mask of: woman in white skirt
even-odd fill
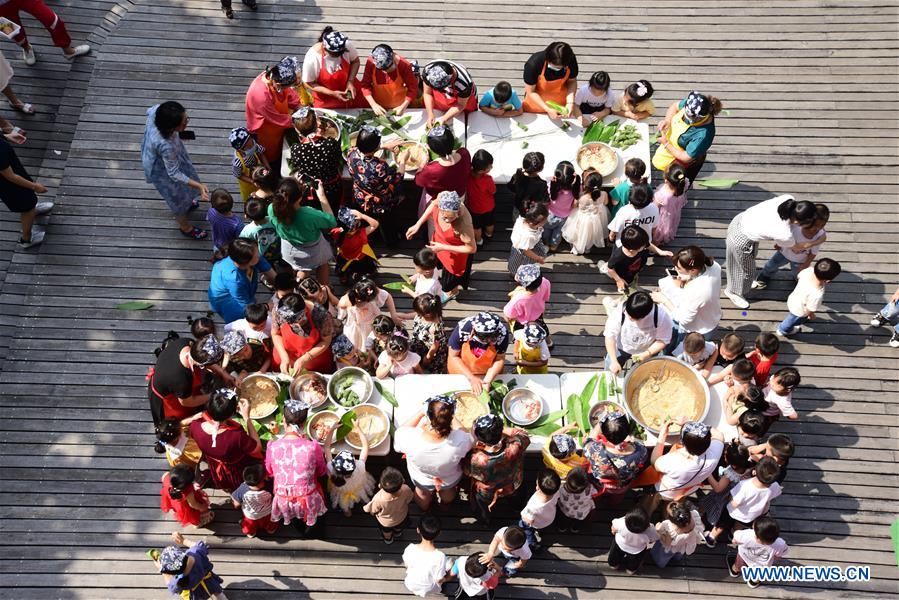
[[[783,195],[762,202],[738,214],[731,222],[727,230],[726,247],[726,268],[727,284],[725,294],[736,307],[743,309],[749,307],[749,303],[744,297],[756,275],[756,258],[759,242],[769,240],[783,248],[793,248],[796,243],[790,226],[794,224],[804,226],[812,223],[815,219],[816,210],[814,204],[808,201],[797,202],[791,195]]]
[[[329,261],[334,258],[330,243],[321,233],[327,231],[337,226],[337,222],[321,182],[318,183],[317,195],[322,207],[321,210],[307,206],[300,206],[306,195],[305,187],[292,178],[285,178],[281,182],[268,209],[268,216],[281,241],[281,257],[304,277],[313,271],[318,282],[327,282],[329,278]]]

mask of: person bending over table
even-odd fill
[[[210,397],[201,390],[204,372],[210,372],[224,360],[224,351],[214,335],[206,335],[195,341],[188,338],[181,338],[172,333],[157,353],[156,365],[151,368],[147,376],[148,386],[148,397],[154,424],[158,427],[165,420],[178,420],[184,423],[191,421],[201,411]]]
[[[255,135],[257,141],[265,150],[265,156],[271,165],[280,164],[283,138],[286,130],[292,127],[291,115],[301,105],[299,93],[293,87],[297,81],[297,70],[299,66],[296,57],[285,57],[276,65],[268,68],[254,79],[247,92],[245,103],[245,116],[248,130]]]
[[[574,51],[566,42],[554,41],[543,50],[532,54],[525,64],[523,72],[525,87],[525,98],[523,104],[523,111],[533,113],[545,113],[552,119],[558,119],[562,115],[546,103],[550,101],[566,108],[568,116],[573,114],[575,96],[577,88],[578,64]]]
[[[291,175],[306,183],[317,181],[321,182],[331,206],[337,208],[342,204],[342,185],[341,178],[344,159],[340,143],[337,139],[322,135],[321,128],[322,124],[315,110],[309,107],[302,107],[293,114],[293,125],[298,135],[297,142],[290,146],[288,162]],[[310,185],[306,189],[304,203],[315,208],[322,208],[314,192],[314,187]]]
[[[711,146],[716,133],[715,116],[722,111],[722,104],[718,98],[701,94],[691,90],[686,99],[673,103],[668,109],[664,118],[658,125],[658,147],[652,159],[653,166],[663,172],[675,161],[684,167],[687,177],[691,182],[695,180],[705,161],[707,151]]]
[[[530,438],[527,432],[519,428],[504,427],[502,418],[492,413],[477,418],[473,426],[473,431],[476,441],[475,445],[466,458],[463,464],[463,470],[471,479],[470,502],[476,517],[482,524],[489,525],[492,509],[499,499],[513,495],[522,486],[525,452],[530,444]]]
[[[499,316],[488,312],[481,312],[466,318],[459,322],[452,332],[448,341],[449,350],[448,359],[448,373],[464,375],[469,381],[473,393],[480,394],[484,387],[489,385],[503,372],[505,356],[511,337],[505,324]]]
[[[654,303],[649,293],[644,291],[638,291],[631,294],[625,301],[614,308],[608,316],[604,331],[606,352],[605,368],[617,376],[622,371],[623,365],[627,360],[644,361],[662,352],[671,339],[673,326],[672,319],[664,307]]]
[[[630,435],[632,422],[622,411],[605,412],[590,432],[588,438],[584,443],[584,456],[588,459],[590,466],[590,475],[603,491],[602,498],[607,505],[617,505],[632,486],[633,482],[648,464],[649,453],[644,445]]]
[[[274,348],[272,355],[274,366],[286,374],[292,368],[298,373],[304,369],[325,373],[332,373],[335,367],[331,350],[331,344],[335,330],[334,320],[325,308],[310,301],[305,300],[297,294],[289,293],[281,299],[273,312],[272,323],[272,340]]]
[[[478,99],[476,87],[471,76],[465,67],[452,61],[444,60],[437,60],[429,63],[422,68],[423,94],[423,99],[428,118],[428,127],[432,127],[437,124],[445,124],[461,112],[473,112],[477,110]],[[444,111],[444,115],[439,118],[435,118],[434,109]]]
[[[418,215],[422,214],[429,203],[441,192],[448,190],[453,190],[464,200],[472,168],[471,163],[471,156],[468,150],[463,147],[455,149],[456,139],[451,127],[440,125],[431,128],[426,137],[427,145],[430,151],[437,155],[437,159],[429,161],[415,176],[415,184],[423,189],[419,202]]]
[[[433,233],[429,246],[435,253],[443,268],[440,280],[442,289],[451,296],[457,295],[461,289],[468,289],[473,256],[477,249],[471,215],[455,191],[443,191],[437,197],[437,201],[429,204],[417,222],[407,230],[406,237],[411,240],[426,222],[430,221]]]
[[[419,81],[409,60],[398,54],[387,44],[379,44],[373,48],[370,56],[367,60],[359,87],[363,98],[377,115],[385,115],[391,108],[398,117],[419,97]]]
[[[365,107],[366,103],[356,91],[356,78],[360,64],[358,53],[348,37],[330,26],[326,26],[320,35],[317,43],[310,47],[304,57],[302,68],[302,80],[306,87],[312,94],[314,106],[321,108],[344,109]]]

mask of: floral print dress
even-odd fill
[[[348,154],[349,170],[353,180],[353,198],[351,206],[364,213],[374,217],[382,216],[392,211],[397,206],[396,186],[403,180],[403,175],[397,172],[396,167],[375,156],[366,156],[354,147]]]
[[[282,521],[286,524],[295,518],[304,521],[308,527],[314,525],[317,519],[328,511],[324,493],[317,479],[326,475],[326,465],[323,450],[317,443],[307,438],[289,435],[277,440],[270,442],[267,448],[265,463],[266,469],[274,481],[274,494],[271,517],[274,522]]]
[[[633,481],[646,467],[648,458],[648,451],[644,445],[636,441],[631,442],[633,449],[631,453],[621,455],[611,452],[601,440],[589,439],[584,443],[584,453],[590,463],[590,475],[601,482],[607,494],[622,494],[626,492]]]
[[[423,369],[432,374],[443,374],[447,373],[448,341],[442,318],[436,323],[427,322],[423,317],[416,315],[413,322],[410,350],[421,356],[423,361],[432,346],[436,341],[438,348],[432,361],[426,365],[422,362]]]

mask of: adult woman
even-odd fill
[[[353,181],[353,191],[350,206],[363,213],[378,220],[389,243],[395,241],[396,226],[389,217],[399,203],[397,189],[404,176],[405,164],[392,165],[375,155],[381,147],[381,136],[377,129],[366,125],[359,132],[355,146],[350,149],[347,156],[349,171]]]
[[[10,107],[14,110],[30,115],[36,112],[32,104],[20,100],[16,95],[10,84],[14,72],[12,67],[4,55],[0,55],[0,92],[6,97]],[[3,125],[3,133],[11,133],[13,128],[9,122],[4,119],[0,118],[0,121]]]
[[[698,246],[688,246],[679,250],[672,259],[677,277],[668,276],[659,281],[660,290],[651,293],[652,300],[666,308],[673,319],[673,335],[666,352],[671,353],[689,332],[698,332],[705,335],[715,330],[721,318],[720,298],[721,278],[721,267]]]
[[[40,214],[47,214],[54,206],[52,202],[38,202],[36,193],[47,193],[47,188],[43,185],[34,181],[25,169],[13,148],[7,140],[13,134],[5,134],[0,141],[0,199],[7,207],[11,211],[19,214],[21,233],[18,244],[19,249],[25,249],[41,244],[45,236],[45,231],[33,228],[35,217]]]
[[[237,238],[229,244],[227,257],[215,263],[212,269],[208,293],[210,307],[228,323],[243,318],[246,306],[254,303],[258,284],[258,269],[254,268],[259,260],[258,244],[250,238]]]
[[[208,187],[200,182],[197,172],[179,135],[186,129],[189,119],[187,112],[179,102],[168,101],[148,109],[144,136],[141,148],[141,159],[147,183],[152,183],[163,198],[177,221],[182,235],[196,239],[205,239],[208,233],[199,228],[191,226],[187,219],[187,214],[198,207],[197,195],[203,200],[208,200]]]
[[[69,60],[90,53],[91,47],[86,44],[73,47],[71,38],[68,33],[65,24],[56,13],[52,10],[41,0],[7,0],[0,4],[0,17],[6,18],[20,26],[19,32],[12,39],[23,48],[23,59],[26,65],[30,66],[36,64],[36,55],[26,36],[25,29],[21,22],[20,11],[30,14],[42,24],[50,34],[54,45],[63,50],[64,57]]]
[[[664,172],[670,164],[676,161],[684,167],[687,177],[691,182],[695,180],[706,159],[706,154],[712,143],[715,135],[715,116],[722,111],[722,104],[718,98],[701,94],[691,90],[686,99],[673,103],[668,109],[664,118],[658,125],[659,145],[652,159],[653,166]]]
[[[358,96],[356,88],[356,78],[360,64],[358,53],[353,45],[344,34],[335,30],[330,26],[326,26],[320,35],[317,43],[310,47],[303,60],[302,71],[303,82],[312,95],[315,107],[344,109],[363,107],[366,103]]]
[[[489,524],[491,511],[496,502],[501,498],[513,495],[520,487],[522,482],[525,452],[530,443],[528,433],[521,429],[504,427],[502,419],[493,413],[477,418],[473,429],[476,442],[464,463],[464,471],[471,479],[470,499],[476,518],[484,524]]]
[[[283,373],[288,373],[292,368],[296,373],[305,369],[329,374],[335,370],[331,348],[335,328],[333,319],[324,307],[305,300],[296,294],[290,293],[283,297],[274,311],[272,320],[273,364]]]
[[[570,45],[561,41],[554,41],[543,50],[532,54],[525,64],[523,74],[525,86],[524,111],[534,113],[546,113],[552,120],[561,117],[558,111],[546,103],[550,101],[566,108],[568,116],[574,113],[574,98],[577,88],[578,65],[576,57]]]
[[[195,341],[188,338],[181,338],[172,333],[157,353],[156,363],[149,371],[147,376],[148,386],[148,397],[154,424],[158,426],[166,419],[176,419],[185,422],[190,421],[197,413],[201,412],[210,396],[201,391],[204,372],[221,363],[225,353],[214,335],[207,335]]]
[[[232,418],[239,412],[245,423],[250,424],[250,405],[246,399],[238,399],[237,393],[230,389],[218,389],[211,394],[201,418],[193,421],[190,425],[190,434],[202,452],[204,461],[208,464],[212,481],[215,488],[231,493],[243,483],[243,469],[250,464],[258,461],[262,458],[261,445],[256,429],[251,425],[246,429]]]
[[[319,186],[318,195],[323,210],[301,205],[306,188],[293,179],[285,178],[280,183],[268,211],[269,218],[281,241],[281,257],[303,276],[313,271],[319,281],[329,281],[329,262],[333,257],[331,246],[322,234],[323,230],[330,230],[338,225],[321,183]]]
[[[681,442],[672,446],[668,453],[664,454],[665,444],[656,444],[651,456],[652,469],[647,469],[645,477],[641,477],[640,482],[655,483],[656,493],[650,496],[648,509],[651,514],[661,499],[676,501],[689,495],[696,491],[717,467],[724,449],[724,437],[721,432],[703,423],[687,421],[681,423]],[[667,437],[671,422],[666,420],[660,429],[659,440]]]
[[[293,87],[297,81],[297,70],[299,66],[296,57],[285,57],[277,65],[269,67],[254,79],[247,91],[245,103],[245,112],[247,127],[255,136],[258,143],[265,148],[265,155],[272,167],[278,165],[281,159],[284,131],[292,127],[291,115],[300,105],[300,96]]]
[[[511,337],[506,326],[500,316],[487,312],[480,312],[459,322],[452,332],[448,341],[449,350],[448,359],[448,373],[464,375],[469,380],[472,392],[478,394],[503,372],[505,356]]]
[[[407,465],[415,490],[415,502],[423,512],[429,509],[436,493],[441,504],[446,506],[454,500],[463,473],[461,462],[473,445],[473,439],[467,431],[451,428],[455,407],[455,398],[447,395],[437,395],[428,399],[426,410],[419,412],[396,430],[393,449],[406,455]]]
[[[423,189],[419,205],[418,215],[422,215],[428,203],[442,191],[451,190],[456,192],[464,200],[471,171],[471,155],[465,147],[455,149],[456,139],[451,128],[439,125],[429,131],[426,139],[429,149],[439,157],[429,162],[415,175],[415,184]]]
[[[584,444],[584,454],[590,464],[590,474],[603,491],[603,498],[611,504],[618,504],[635,479],[648,464],[648,451],[644,445],[630,436],[631,422],[625,414],[619,411],[605,413],[593,428]]]
[[[471,215],[455,191],[444,191],[437,196],[437,201],[429,204],[417,222],[407,230],[406,237],[411,240],[425,222],[430,222],[433,234],[428,247],[434,250],[443,268],[440,280],[442,289],[451,295],[457,295],[461,289],[468,289],[473,256],[477,249]]]
[[[419,81],[411,62],[398,54],[386,43],[375,46],[366,62],[360,87],[362,96],[377,115],[384,115],[392,108],[395,115],[401,115],[419,95]]]
[[[749,303],[744,297],[756,275],[756,265],[755,261],[760,241],[770,240],[782,248],[790,248],[797,252],[805,248],[796,245],[791,226],[795,224],[801,227],[813,224],[816,216],[816,208],[812,202],[804,201],[796,202],[791,195],[783,195],[759,203],[740,213],[733,218],[727,230],[726,247],[727,285],[724,293],[736,307],[743,309],[748,308]]]
[[[323,136],[319,131],[320,124],[315,111],[308,107],[302,107],[293,114],[293,123],[298,135],[298,141],[290,146],[288,162],[292,175],[308,180],[317,180],[322,183],[326,195],[332,206],[340,206],[342,198],[341,172],[343,167],[343,158],[340,143],[337,139]],[[313,188],[308,188],[304,199],[307,204],[317,207],[319,202],[313,197]]]
[[[472,78],[467,69],[458,63],[446,60],[438,60],[426,64],[421,70],[423,85],[423,99],[428,118],[428,125],[445,124],[461,112],[473,112],[477,110],[477,90]],[[434,109],[445,112],[440,118],[435,118]]]
[[[662,352],[670,341],[672,333],[672,319],[666,310],[654,302],[648,292],[638,291],[633,293],[622,303],[615,307],[609,312],[604,331],[605,345],[607,353],[605,361],[606,368],[616,375],[622,371],[624,363],[633,358],[640,361],[645,360]]]
[[[273,521],[282,521],[286,524],[295,519],[302,533],[307,534],[321,516],[327,512],[327,506],[322,488],[318,480],[326,475],[326,462],[322,447],[304,434],[309,405],[296,400],[289,399],[284,402],[285,435],[279,439],[273,440],[268,444],[265,457],[266,470],[273,479],[273,500],[271,517]]]

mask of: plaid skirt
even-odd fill
[[[727,292],[743,296],[750,290],[752,281],[756,278],[756,257],[758,249],[758,242],[750,239],[745,235],[741,223],[743,214],[739,214],[731,222],[727,230],[726,245],[726,266]]]
[[[522,253],[519,249],[512,247],[508,260],[508,268],[510,275],[514,277],[519,267],[526,264],[534,264],[534,261],[530,258]],[[548,254],[548,250],[541,240],[537,245],[530,249],[534,253],[544,259]]]

